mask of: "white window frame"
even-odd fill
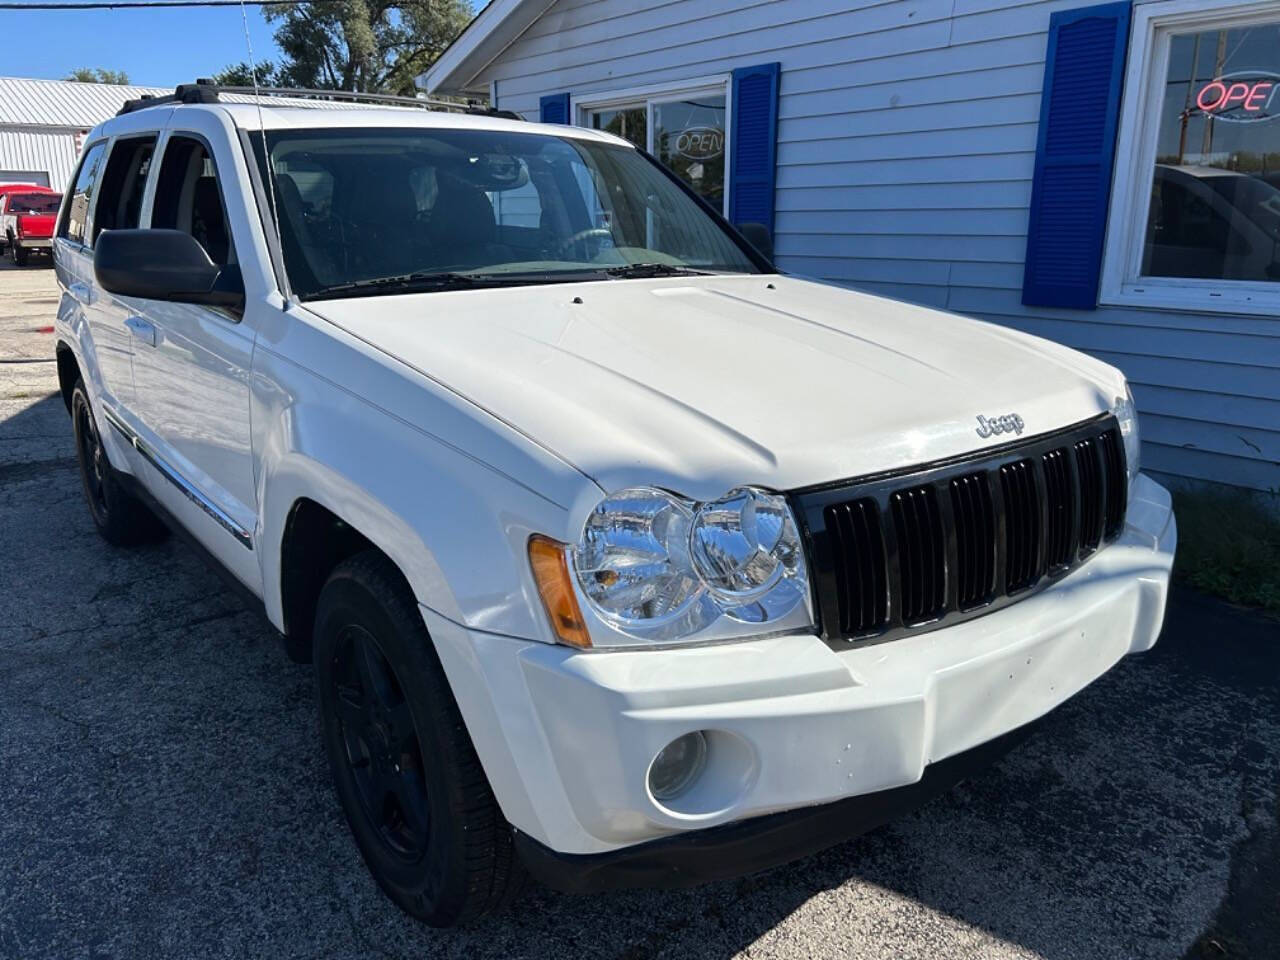
[[[1172,35],[1212,29],[1236,28],[1280,19],[1280,0],[1242,3],[1238,0],[1164,0],[1135,7],[1132,27],[1103,262],[1100,302],[1109,305],[1220,313],[1280,315],[1280,283],[1189,278],[1145,277],[1140,274],[1154,172],[1160,117]]]
[[[588,126],[589,113],[601,110],[643,106],[646,110],[646,151],[654,155],[653,137],[654,133],[653,111],[654,105],[684,98],[708,94],[725,96],[725,128],[724,132],[725,182],[722,215],[728,218],[730,194],[729,162],[731,146],[732,112],[732,86],[730,73],[618,90],[594,92],[571,96],[570,115],[578,126]]]

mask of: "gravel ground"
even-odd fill
[[[1272,957],[1280,947],[1280,843],[1276,817],[1280,767],[1280,637],[1276,625],[1194,595],[1175,595],[1164,637],[1153,653],[1126,661],[1048,719],[1033,737],[994,768],[890,827],[762,876],[676,893],[641,892],[576,899],[533,888],[513,913],[461,931],[439,933],[410,922],[380,895],[364,869],[331,791],[316,732],[310,673],[287,661],[270,626],[249,611],[177,540],[132,552],[111,548],[95,536],[79,487],[70,429],[51,362],[8,363],[52,357],[53,271],[3,268],[0,279],[0,678],[0,958],[209,957],[610,957],[1083,958]]]

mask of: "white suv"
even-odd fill
[[[766,258],[651,158],[603,132],[462,112],[239,101],[209,86],[187,86],[165,99],[138,102],[92,132],[57,226],[57,362],[94,523],[116,545],[182,530],[264,610],[294,658],[315,663],[323,743],[353,835],[378,882],[408,913],[442,926],[503,903],[527,872],[563,890],[685,885],[769,867],[855,835],[940,789],[1131,653],[1151,648],[1161,627],[1176,534],[1167,491],[1138,472],[1138,425],[1122,374],[1089,356],[1008,329],[776,273]]]

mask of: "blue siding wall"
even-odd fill
[[[1265,489],[1280,488],[1280,320],[1111,308],[1079,312],[1021,304],[1029,208],[1050,14],[1083,6],[1086,0],[559,0],[477,78],[477,86],[496,88],[498,105],[537,119],[542,95],[567,91],[577,95],[711,75],[766,62],[781,62],[778,139],[775,249],[782,269],[996,321],[1082,349],[1122,368],[1131,379],[1142,416],[1145,467],[1158,472]]]

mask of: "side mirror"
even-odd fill
[[[754,249],[772,263],[773,259],[773,246],[769,228],[763,224],[754,222],[740,224],[738,230]]]
[[[103,230],[96,240],[94,254],[94,269],[99,287],[115,295],[155,300],[209,305],[237,310],[243,307],[245,295],[241,273],[237,265],[218,266],[211,261],[203,248],[191,235],[179,230],[163,229]]]

